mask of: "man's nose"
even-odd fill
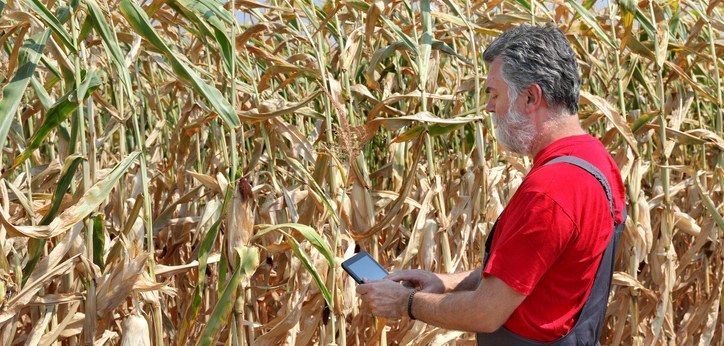
[[[490,113],[494,113],[495,111],[495,105],[493,101],[491,100],[489,100],[486,106],[485,110]]]

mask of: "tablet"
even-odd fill
[[[363,282],[364,278],[369,281],[382,279],[388,275],[387,271],[365,251],[361,251],[352,257],[346,260],[342,264],[342,268],[349,273],[349,274],[358,284]]]

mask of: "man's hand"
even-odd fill
[[[390,274],[385,278],[393,281],[400,282],[406,285],[418,288],[420,292],[432,293],[436,293],[440,294],[446,291],[444,283],[440,276],[432,272],[421,270],[401,270]]]
[[[411,289],[405,287],[394,281],[383,279],[364,283],[357,286],[356,291],[361,297],[364,303],[369,305],[373,314],[377,316],[392,319],[399,319],[403,316],[407,316],[407,302]]]

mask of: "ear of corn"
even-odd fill
[[[148,322],[141,314],[136,311],[134,311],[124,319],[122,327],[121,346],[150,346],[151,344]]]
[[[629,219],[617,259],[614,285],[601,342],[612,345],[709,345],[723,342],[724,144],[722,137],[722,10],[717,1],[583,1],[381,1],[369,2],[275,1],[57,1],[27,0],[0,2],[0,245],[0,343],[64,344],[120,342],[124,345],[225,344],[448,344],[473,341],[473,335],[414,323],[376,324],[354,294],[354,283],[338,265],[359,246],[390,268],[423,268],[443,272],[479,267],[485,236],[529,168],[530,161],[498,151],[481,88],[487,71],[480,52],[497,34],[519,23],[555,23],[564,31],[577,53],[582,74],[580,119],[587,131],[602,140],[620,167],[626,184]]]

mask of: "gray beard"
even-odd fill
[[[492,119],[495,126],[495,137],[501,144],[505,150],[522,155],[529,155],[531,150],[532,143],[535,135],[535,128],[532,122],[527,118],[515,110],[513,106],[515,98],[508,103],[507,115],[504,119],[500,118],[493,114]]]

